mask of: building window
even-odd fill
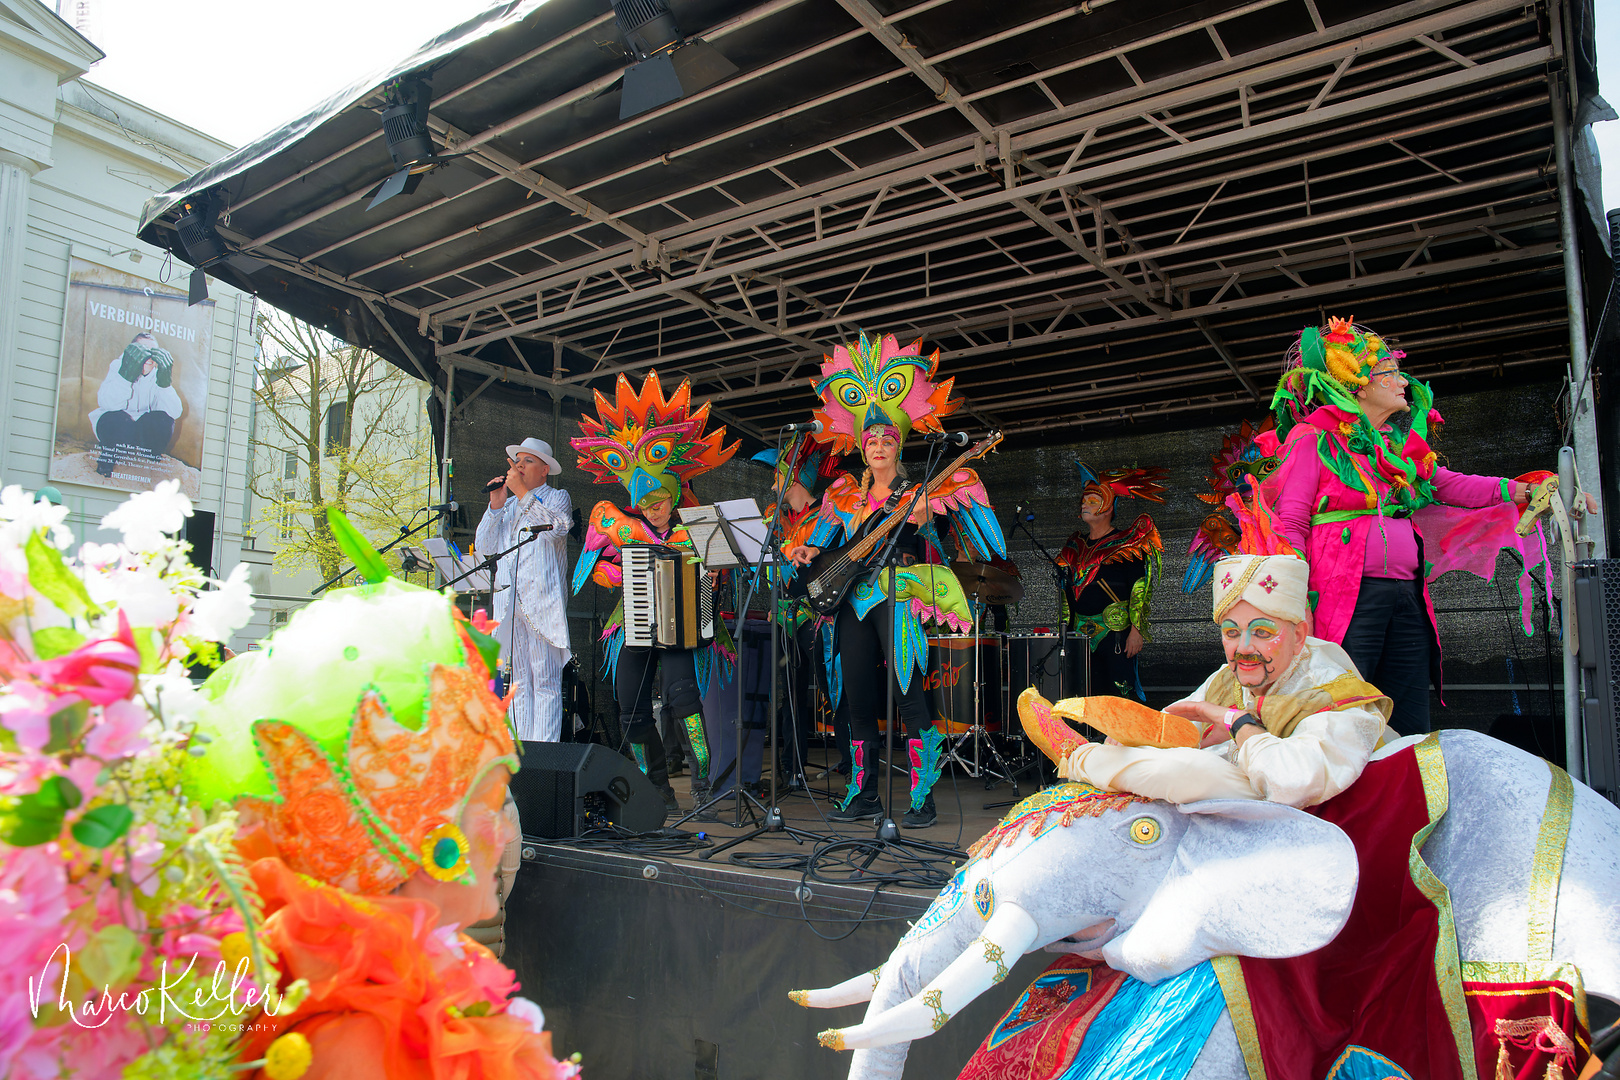
[[[298,478],[298,472],[299,460],[295,453],[289,451],[284,454],[283,475],[283,480],[292,480]]]
[[[284,487],[281,494],[281,502],[278,513],[278,537],[283,542],[292,540],[295,535],[295,518],[292,503],[296,496],[296,490],[289,485]]]
[[[277,609],[270,612],[270,626],[272,630],[285,626],[288,622],[290,615],[289,609]]]
[[[346,402],[334,402],[327,410],[325,416],[325,436],[324,443],[326,456],[334,456],[339,449],[348,449],[350,445],[351,420]]]

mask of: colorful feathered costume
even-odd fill
[[[877,773],[876,700],[842,701],[847,666],[838,638],[848,633],[868,635],[874,630],[891,652],[891,662],[911,737],[912,811],[932,819],[931,788],[940,771],[941,735],[925,720],[926,708],[912,679],[926,668],[928,644],[923,625],[930,622],[960,633],[971,628],[973,611],[957,579],[941,561],[939,539],[930,524],[917,532],[911,563],[858,583],[845,600],[836,624],[824,637],[830,695],[835,707],[850,708],[854,772],[845,804],[846,811],[863,797],[873,798]],[[835,453],[857,453],[874,434],[887,433],[902,446],[913,430],[941,432],[940,418],[957,410],[961,399],[951,400],[952,378],[934,382],[940,352],[923,355],[920,341],[903,348],[892,334],[875,337],[862,333],[857,341],[838,346],[824,361],[816,388],[823,404],[815,414],[822,428],[814,437]],[[980,557],[1006,554],[1005,541],[977,472],[963,467],[942,480],[929,492],[928,507],[935,514],[949,514],[965,549]],[[855,541],[883,507],[869,498],[870,481],[844,472],[827,489],[807,545],[819,549]],[[893,596],[893,625],[855,627]],[[907,544],[911,526],[902,526],[901,544]]]
[[[1290,347],[1272,405],[1282,445],[1279,468],[1264,482],[1283,529],[1311,564],[1311,591],[1318,596],[1311,624],[1314,636],[1345,645],[1364,674],[1388,692],[1397,704],[1392,723],[1402,734],[1428,730],[1428,682],[1441,687],[1440,645],[1427,583],[1449,569],[1466,569],[1488,580],[1494,575],[1498,552],[1510,548],[1519,552],[1525,566],[1520,581],[1525,633],[1529,634],[1530,566],[1548,560],[1543,534],[1519,538],[1509,479],[1461,474],[1440,466],[1427,440],[1441,422],[1429,386],[1397,370],[1405,355],[1372,330],[1346,319],[1331,318],[1325,327],[1306,327]],[[1427,627],[1399,623],[1406,636],[1395,651],[1420,658],[1412,671],[1379,670],[1390,654],[1383,646],[1361,650],[1349,631],[1367,580],[1376,579],[1375,590],[1388,591],[1397,583],[1415,581]],[[1369,385],[1375,369],[1405,380],[1410,411],[1394,413],[1381,431],[1373,428],[1356,393]],[[1548,475],[1542,471],[1518,478],[1529,483]],[[1367,635],[1383,644],[1385,630]]]
[[[649,371],[638,393],[623,374],[618,376],[614,402],[595,392],[596,415],[581,418],[582,435],[571,440],[579,465],[599,483],[622,483],[632,498],[628,508],[603,499],[591,509],[583,549],[573,574],[572,587],[576,594],[589,579],[615,592],[622,590],[622,548],[631,545],[659,545],[691,549],[692,541],[672,518],[664,531],[655,530],[642,511],[648,506],[668,500],[672,509],[699,504],[689,481],[729,461],[740,444],[725,445],[725,427],[707,431],[709,405],[692,410],[690,381],[685,381],[666,399],[656,371]],[[724,656],[724,641],[696,655],[685,650],[640,649],[627,653],[624,644],[622,593],[602,632],[609,678],[615,682],[621,717],[639,766],[665,793],[666,803],[672,803],[663,744],[653,722],[650,702],[652,665],[662,665],[665,703],[680,717],[694,752],[694,797],[706,792],[709,756],[701,706],[699,666]]]
[[[1130,630],[1135,628],[1143,643],[1151,643],[1151,603],[1161,564],[1163,542],[1150,516],[1142,514],[1125,530],[1116,529],[1093,541],[1087,527],[1072,533],[1057,559],[1069,575],[1067,598],[1072,628],[1090,643],[1093,690],[1145,700],[1136,658],[1124,652]],[[1115,499],[1124,496],[1162,502],[1164,468],[1123,468],[1101,473],[1076,460],[1082,483],[1081,499],[1100,500],[1098,511],[1112,515]]]
[[[1268,415],[1257,430],[1246,418],[1238,431],[1224,435],[1220,449],[1211,455],[1211,470],[1206,479],[1211,491],[1197,493],[1198,499],[1215,507],[1202,521],[1189,548],[1190,561],[1181,586],[1183,593],[1191,594],[1208,584],[1214,565],[1221,557],[1237,553],[1240,536],[1223,510],[1230,495],[1247,496],[1252,489],[1251,478],[1262,481],[1276,468],[1278,447],[1272,419]]]
[[[385,1077],[558,1078],[574,1072],[553,1059],[534,1003],[511,997],[517,982],[489,951],[455,928],[489,915],[494,868],[509,837],[503,806],[508,778],[519,766],[503,703],[489,691],[498,645],[457,611],[451,597],[394,579],[371,546],[334,511],[331,528],[367,583],[334,591],[296,614],[264,647],[228,662],[206,684],[196,727],[205,749],[183,776],[185,793],[201,808],[232,802],[242,823],[237,841],[264,912],[262,947],[286,984],[308,983],[298,1007],[256,1016],[244,1029],[243,1057],[256,1061],[284,1034],[300,1033],[314,1049],[314,1077],[353,1076],[359,1067]],[[279,1075],[269,1066],[252,1076]]]

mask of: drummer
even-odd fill
[[[1160,568],[1162,542],[1152,519],[1144,512],[1127,530],[1116,529],[1114,517],[1115,500],[1122,495],[1162,502],[1164,468],[1119,468],[1100,474],[1076,460],[1083,484],[1080,516],[1084,528],[1072,534],[1056,560],[1069,576],[1066,592],[1072,630],[1089,640],[1093,694],[1113,693],[1145,703],[1146,697],[1139,677],[1138,656],[1144,645],[1152,641],[1149,627],[1152,593]]]
[[[1023,599],[1021,575],[1017,564],[1005,557],[992,552],[987,556],[980,554],[970,540],[965,545],[953,521],[946,540],[955,553],[952,568],[969,598],[982,605],[991,622],[989,628],[997,633],[1006,633],[1009,623],[1008,606]]]

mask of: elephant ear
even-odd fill
[[[1354,845],[1339,827],[1297,809],[1266,801],[1210,800],[1175,807],[1189,819],[1168,875],[1147,902],[1138,919],[1100,950],[1108,965],[1151,984],[1180,973],[1205,960],[1224,955],[1277,958],[1301,955],[1327,945],[1347,923],[1360,873]]]

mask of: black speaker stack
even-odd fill
[[[1607,559],[1573,563],[1578,640],[1581,712],[1585,740],[1587,784],[1613,802],[1620,804],[1620,728],[1616,722],[1616,707],[1620,702],[1620,583],[1620,560]]]
[[[511,791],[519,812],[523,835],[555,839],[577,837],[589,829],[613,826],[636,833],[660,830],[665,819],[665,806],[659,793],[631,760],[595,743],[553,743],[524,740],[520,770],[512,778]]]

